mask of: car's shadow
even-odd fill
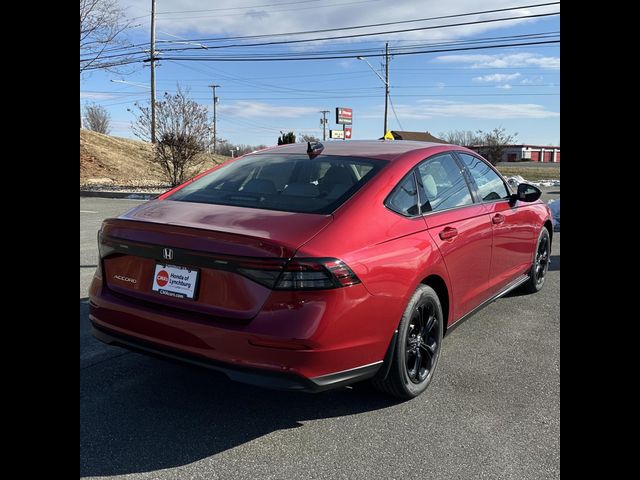
[[[231,382],[224,375],[195,367],[163,361],[133,353],[109,355],[109,347],[105,346],[99,361],[83,361],[83,345],[95,351],[102,345],[91,345],[92,339],[88,337],[88,311],[86,299],[81,299],[80,450],[81,476],[107,476],[152,471],[185,465],[208,457],[277,431],[300,427],[302,422],[323,418],[351,415],[392,406],[399,402],[373,391],[366,383],[319,394],[289,393],[256,388]]]

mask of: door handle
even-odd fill
[[[493,224],[499,224],[504,223],[505,219],[505,216],[501,214],[497,214],[493,216],[492,220]]]
[[[457,229],[450,227],[446,227],[444,230],[439,233],[440,239],[445,240],[450,239],[458,235],[458,233]]]

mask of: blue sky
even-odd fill
[[[390,63],[391,99],[396,112],[389,108],[388,125],[393,130],[428,131],[435,135],[450,130],[488,130],[500,126],[512,133],[518,132],[518,143],[559,145],[560,47],[556,44],[416,55],[394,56]],[[326,60],[262,62],[191,62],[183,60],[161,60],[156,70],[158,97],[164,92],[175,92],[177,84],[190,90],[190,97],[211,109],[212,93],[209,84],[218,83],[218,137],[239,144],[275,144],[281,130],[322,136],[319,110],[329,110],[329,128],[335,128],[335,107],[353,107],[353,139],[379,138],[383,133],[384,85],[364,62],[355,58]],[[203,0],[157,0],[157,33],[159,57],[171,55],[165,49],[192,46],[181,43],[187,39],[270,34],[355,26],[545,3],[522,0],[476,2],[467,0],[434,1],[416,0],[223,0],[214,2]],[[216,50],[215,54],[277,54],[339,50],[371,49],[383,53],[386,40],[390,47],[504,36],[559,32],[559,15],[463,26],[321,42]],[[118,80],[149,85],[148,66],[137,66],[132,74],[122,75],[96,71],[81,78],[81,103],[94,102],[104,106],[111,114],[112,136],[133,137],[131,127],[133,102],[149,102],[149,89],[112,81]],[[560,11],[558,5],[452,19],[276,39],[303,39],[427,26]],[[148,43],[150,0],[120,0],[128,15],[138,26],[128,34],[133,43]],[[380,72],[382,57],[368,57],[368,61]],[[194,53],[214,54],[201,49]]]

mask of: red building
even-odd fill
[[[560,163],[560,146],[521,145],[509,145],[505,147],[501,161],[504,162],[511,162],[526,161],[550,163]]]

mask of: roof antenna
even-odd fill
[[[324,149],[324,145],[322,143],[318,142],[306,142],[308,143],[307,154],[308,154],[310,159],[312,159],[319,155],[323,150]]]

